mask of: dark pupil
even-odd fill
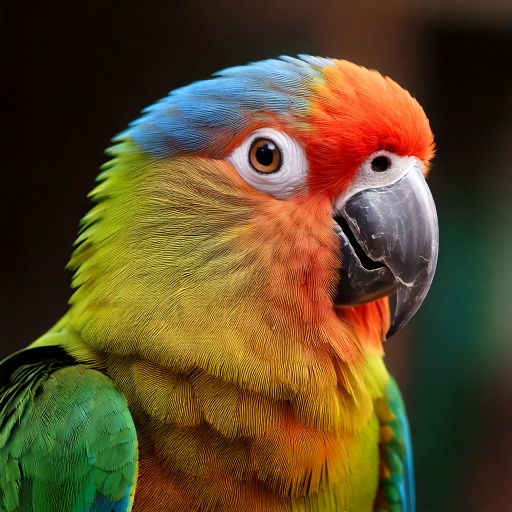
[[[379,156],[372,160],[371,165],[372,170],[376,172],[381,172],[385,171],[391,166],[391,162],[389,158],[386,156]]]
[[[265,144],[259,147],[256,151],[256,159],[258,163],[264,166],[269,166],[273,163],[274,157],[274,152],[275,146],[269,143],[265,143]]]

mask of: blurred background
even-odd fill
[[[0,76],[1,96],[0,185],[1,229],[0,358],[28,344],[51,326],[66,309],[71,275],[65,269],[80,219],[88,209],[86,194],[91,190],[111,137],[124,129],[147,106],[174,89],[229,66],[286,54],[306,53],[347,59],[389,75],[416,96],[427,112],[437,141],[437,156],[428,180],[438,207],[441,235],[440,256],[436,278],[424,305],[409,326],[386,344],[387,361],[404,391],[412,427],[417,480],[418,512],[509,512],[512,508],[512,162],[512,0],[343,1],[259,0],[190,1],[15,1],[0,3]]]

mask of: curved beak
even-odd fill
[[[415,164],[398,181],[386,186],[361,190],[346,199],[336,212],[334,218],[338,225],[336,230],[341,242],[343,259],[338,293],[334,303],[338,305],[352,305],[366,303],[397,291],[397,305],[387,338],[399,331],[412,317],[421,305],[430,287],[436,269],[439,241],[437,214],[431,193],[419,168]]]

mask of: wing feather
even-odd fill
[[[386,395],[375,403],[375,407],[380,424],[380,475],[379,488],[375,508],[376,512],[415,512],[415,492],[412,447],[408,422],[403,401],[396,381],[392,377],[386,389]]]
[[[16,365],[9,359],[0,364],[0,510],[8,512],[34,511],[66,511],[125,512],[131,509],[136,480],[137,460],[137,441],[135,427],[125,400],[107,376],[98,371],[76,363],[57,347],[26,350],[26,357],[15,354]]]

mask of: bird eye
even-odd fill
[[[262,173],[271,173],[279,171],[282,161],[282,157],[280,149],[277,146],[271,139],[265,138],[257,138],[252,144],[249,153],[249,162],[255,171]]]
[[[376,172],[383,172],[387,170],[388,170],[391,165],[391,161],[389,157],[384,155],[380,155],[373,159],[371,163],[371,169]]]
[[[231,163],[242,178],[254,188],[278,199],[283,199],[306,187],[308,164],[305,150],[299,142],[286,133],[270,128],[264,128],[254,132],[248,137],[227,157],[227,161]]]

